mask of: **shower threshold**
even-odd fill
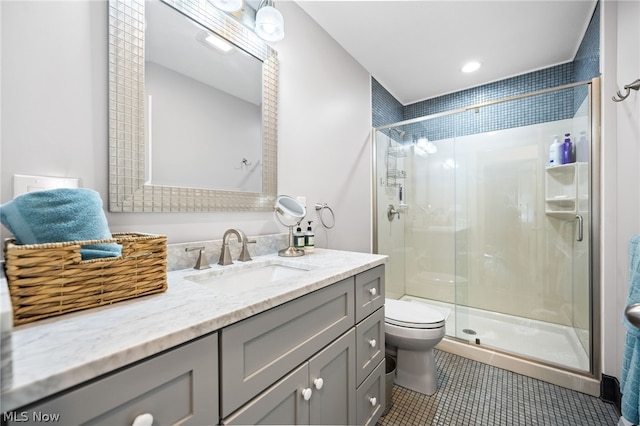
[[[455,305],[406,295],[400,299],[425,304],[442,312],[451,311],[446,322],[447,336],[466,339],[471,343],[502,351],[534,360],[586,373],[590,371],[589,359],[574,330],[570,327],[472,308],[463,308],[465,313],[456,318]],[[465,330],[470,330],[476,333],[470,333]]]

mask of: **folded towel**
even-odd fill
[[[0,220],[13,234],[17,244],[38,244],[56,242],[95,240],[112,238],[102,206],[102,200],[98,192],[88,189],[54,189],[34,192],[21,195],[6,203],[0,207]],[[105,243],[82,246],[81,251],[82,260],[98,258],[121,256],[121,245],[113,243]]]
[[[627,420],[637,425],[640,421],[640,328],[633,326],[623,315],[623,322],[627,330],[623,358],[621,380],[621,390],[623,394],[621,406],[622,415]],[[627,306],[633,304],[640,303],[640,235],[635,235],[631,240],[629,246],[629,295],[627,299]]]

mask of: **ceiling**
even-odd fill
[[[573,60],[596,5],[596,0],[573,0],[435,1],[431,0],[395,1],[331,1],[297,0],[297,4],[330,35],[403,105],[412,103]],[[474,73],[466,74],[459,70],[469,60],[481,61],[482,67]]]

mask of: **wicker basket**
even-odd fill
[[[166,236],[132,233],[115,233],[113,239],[25,245],[15,245],[12,239],[6,240],[5,249],[6,276],[13,309],[14,324],[18,325],[61,314],[106,305],[141,296],[164,292],[167,288],[167,275],[166,271],[167,255]],[[122,257],[81,260],[80,248],[86,244],[117,243],[122,245]]]

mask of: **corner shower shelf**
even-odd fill
[[[386,152],[387,156],[386,160],[387,174],[386,172],[387,178],[386,183],[387,187],[391,187],[396,188],[400,186],[398,180],[406,178],[406,173],[404,170],[398,169],[398,158],[406,157],[407,153],[405,149],[401,146],[396,146],[388,145]]]
[[[562,220],[573,221],[577,214],[588,211],[588,163],[584,162],[577,162],[551,167],[547,167],[545,171],[545,213],[549,216],[557,218]]]

